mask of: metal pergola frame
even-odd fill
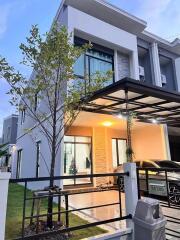
[[[84,111],[96,113],[115,115],[122,114],[126,115],[128,110],[128,112],[133,112],[136,116],[137,121],[149,123],[155,121],[160,124],[165,124],[176,127],[180,127],[180,94],[174,91],[169,91],[162,87],[155,86],[136,80],[128,78],[124,78],[96,92],[87,100],[85,106],[81,109]]]

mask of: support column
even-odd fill
[[[130,112],[128,108],[128,91],[129,90],[125,89],[125,94],[126,110],[126,123],[127,127],[126,125],[127,137],[127,151],[126,149],[127,160],[128,162],[132,162],[133,160],[133,152],[132,148],[131,133],[131,125],[132,117]]]
[[[136,164],[134,163],[124,163],[123,166],[124,172],[129,172],[129,176],[125,176],[124,179],[125,193],[125,197],[126,215],[132,214],[130,215],[134,216],[135,211],[138,200],[138,196],[137,181],[136,168]],[[134,224],[132,220],[130,219],[128,219],[126,223],[127,223],[127,227],[132,229],[134,232]]]
[[[115,81],[116,83],[119,79],[120,81],[118,74],[118,55],[117,50],[114,50],[114,73]]]
[[[166,151],[167,159],[167,160],[171,160],[170,146],[169,143],[168,129],[166,124],[163,124],[163,128],[164,136],[165,140],[164,138]]]
[[[155,42],[153,42],[151,46],[152,60],[154,75],[155,80],[154,78],[155,84],[157,86],[162,87],[161,76],[160,64],[159,59],[158,44]]]
[[[8,191],[9,181],[11,174],[9,173],[0,173],[0,239],[4,240],[5,238],[5,231],[6,215],[7,205]]]

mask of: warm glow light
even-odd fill
[[[106,121],[102,123],[103,125],[104,126],[108,127],[112,126],[112,122],[108,121]]]

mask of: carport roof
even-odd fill
[[[180,127],[180,94],[174,91],[169,91],[161,87],[157,87],[146,83],[128,78],[124,78],[94,93],[88,100],[82,110],[90,112],[106,114],[114,115],[118,115],[122,114],[122,116],[126,114],[126,108],[128,105],[128,111],[135,113],[138,121],[151,123],[153,122],[157,122],[161,124],[168,124],[169,126],[173,126]]]

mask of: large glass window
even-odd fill
[[[91,141],[91,137],[87,137],[69,136],[65,136],[64,141],[64,175],[82,175],[91,174],[92,172],[92,157],[91,150],[92,146]],[[85,178],[81,179],[72,179],[64,180],[64,185],[84,184],[91,183],[91,179],[89,178]]]
[[[112,154],[113,166],[114,168],[126,162],[127,160],[126,153],[126,149],[127,147],[126,148],[127,143],[126,145],[126,140],[124,139],[112,139]]]
[[[94,45],[93,44],[93,48],[87,51],[86,54],[83,55],[79,57],[74,66],[74,72],[79,78],[83,78],[86,76],[88,76],[89,80],[90,81],[93,77],[98,72],[105,75],[107,72],[108,71],[113,71],[114,69],[113,63],[114,59],[113,54],[108,53],[102,50],[97,49],[95,49],[99,47],[94,47]],[[105,85],[109,85],[109,84],[113,83],[113,75],[106,83]]]

